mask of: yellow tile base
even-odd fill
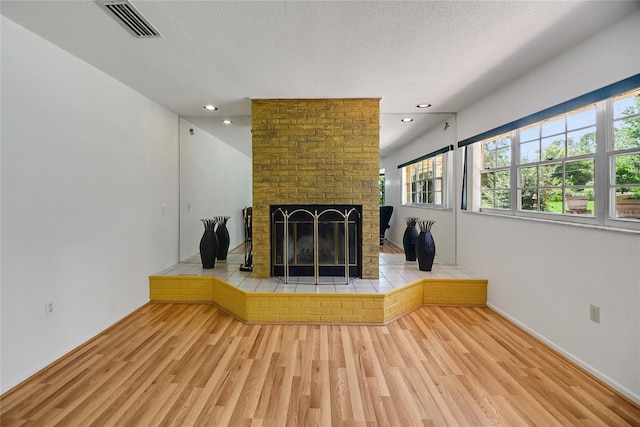
[[[184,302],[213,303],[240,319],[249,323],[348,323],[385,324],[425,304],[486,306],[487,279],[421,279],[405,286],[385,293],[373,294],[331,293],[327,294],[303,293],[246,292],[214,277],[188,276],[150,276],[150,301],[155,302]]]

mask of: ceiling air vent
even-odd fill
[[[139,38],[163,37],[161,35],[149,22],[128,0],[98,0],[98,3],[107,10],[112,13],[114,17],[134,35]]]

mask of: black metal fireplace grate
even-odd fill
[[[271,207],[272,223],[271,233],[272,249],[272,266],[273,276],[283,277],[286,283],[290,277],[313,277],[313,280],[306,283],[323,284],[319,277],[343,277],[346,284],[350,278],[361,276],[361,206],[355,205],[280,205]]]

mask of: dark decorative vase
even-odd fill
[[[416,240],[418,236],[418,231],[416,228],[416,221],[420,218],[414,217],[406,217],[405,219],[407,226],[403,236],[403,244],[405,255],[406,261],[416,261]]]
[[[214,230],[217,220],[215,219],[201,219],[205,227],[205,230],[200,242],[200,253],[203,269],[211,269],[215,267],[215,263],[218,250],[218,240]]]
[[[415,243],[415,249],[417,257],[419,269],[421,271],[431,271],[435,257],[436,252],[434,239],[430,231],[434,221],[428,221],[420,220],[418,224],[420,231]]]
[[[218,247],[217,260],[226,260],[230,243],[230,238],[228,230],[226,226],[229,216],[220,216],[215,218],[218,220],[217,224],[216,234],[218,241]]]

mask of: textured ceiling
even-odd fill
[[[10,19],[91,64],[247,154],[251,153],[251,98],[381,97],[381,154],[413,140],[432,125],[439,125],[444,117],[436,113],[457,111],[542,63],[640,6],[638,1],[365,1],[277,1],[134,1],[134,5],[164,36],[156,39],[137,39],[129,34],[94,1],[1,1],[0,12]],[[414,107],[421,102],[432,103],[427,113]],[[208,102],[220,109],[211,113],[202,108]],[[220,124],[222,118],[229,118],[235,122],[230,127]],[[406,124],[399,120],[405,116],[414,117],[414,122]]]

